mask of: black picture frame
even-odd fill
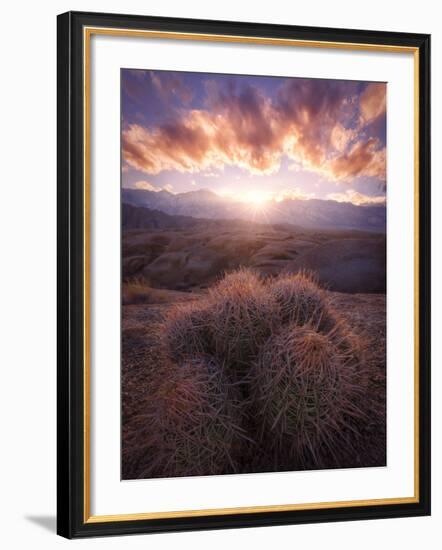
[[[95,13],[69,12],[58,16],[57,63],[58,198],[58,287],[57,291],[58,311],[58,403],[57,442],[58,466],[57,500],[58,534],[66,538],[229,528],[430,515],[430,35],[418,34],[200,20]],[[85,257],[84,128],[84,31],[86,27],[100,27],[186,33],[194,33],[338,43],[345,45],[358,44],[414,48],[419,70],[417,77],[419,92],[417,137],[419,146],[418,241],[419,245],[418,266],[419,279],[418,292],[419,305],[418,314],[419,351],[418,356],[418,419],[418,499],[414,502],[266,512],[165,518],[98,521],[89,521],[85,493],[85,403],[89,396],[84,381],[85,340],[84,335]]]

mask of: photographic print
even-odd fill
[[[121,69],[122,328],[122,479],[192,476],[386,466],[386,83],[377,82]]]
[[[429,515],[431,506],[430,461],[430,35],[423,34],[78,12],[66,12],[57,20],[57,533],[68,538],[265,526]]]

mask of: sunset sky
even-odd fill
[[[386,176],[386,84],[380,83],[292,78],[226,75],[125,69],[121,71],[122,94],[122,186],[155,190],[165,189],[177,193],[206,188],[239,200],[281,200],[288,197],[329,199],[364,204],[385,202]]]

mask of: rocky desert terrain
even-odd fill
[[[262,224],[239,220],[215,220],[169,215],[163,212],[123,204],[122,272],[125,283],[136,278],[155,288],[189,291],[207,288],[224,273],[242,266],[251,268],[265,276],[276,275],[282,272],[296,272],[302,269],[313,270],[318,274],[320,282],[330,290],[356,293],[384,293],[386,288],[385,274],[386,242],[384,234],[350,230],[320,230],[308,229],[289,224]]]

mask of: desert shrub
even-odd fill
[[[294,275],[284,275],[277,278],[272,282],[269,283],[269,293],[278,305],[281,324],[294,323],[301,326],[307,324],[331,328],[329,315],[330,307],[330,302],[325,291],[320,287],[312,274],[307,272],[300,272]]]
[[[346,427],[350,425],[352,419],[361,419],[364,415],[361,405],[365,387],[361,373],[363,369],[358,363],[357,354],[351,346],[358,338],[347,339],[347,349],[341,348],[328,336],[307,325],[301,326],[292,324],[282,330],[267,341],[256,361],[254,371],[252,395],[259,421],[260,430],[258,437],[264,447],[271,448],[279,464],[302,468],[309,464],[320,465],[322,456],[338,457]]]
[[[167,370],[153,386],[146,400],[146,408],[135,420],[132,439],[125,444],[125,476],[131,478],[136,471],[136,477],[161,477],[234,473],[240,471],[244,445],[248,444],[247,436],[241,427],[241,404],[235,388],[224,379],[222,367],[212,358],[200,355],[175,364],[170,363]]]
[[[250,270],[241,269],[233,273],[227,275],[216,285],[209,290],[208,303],[213,343],[216,356],[229,368],[235,370],[242,366],[247,366],[256,355],[261,345],[269,336],[274,328],[276,308],[271,296],[258,276]]]

